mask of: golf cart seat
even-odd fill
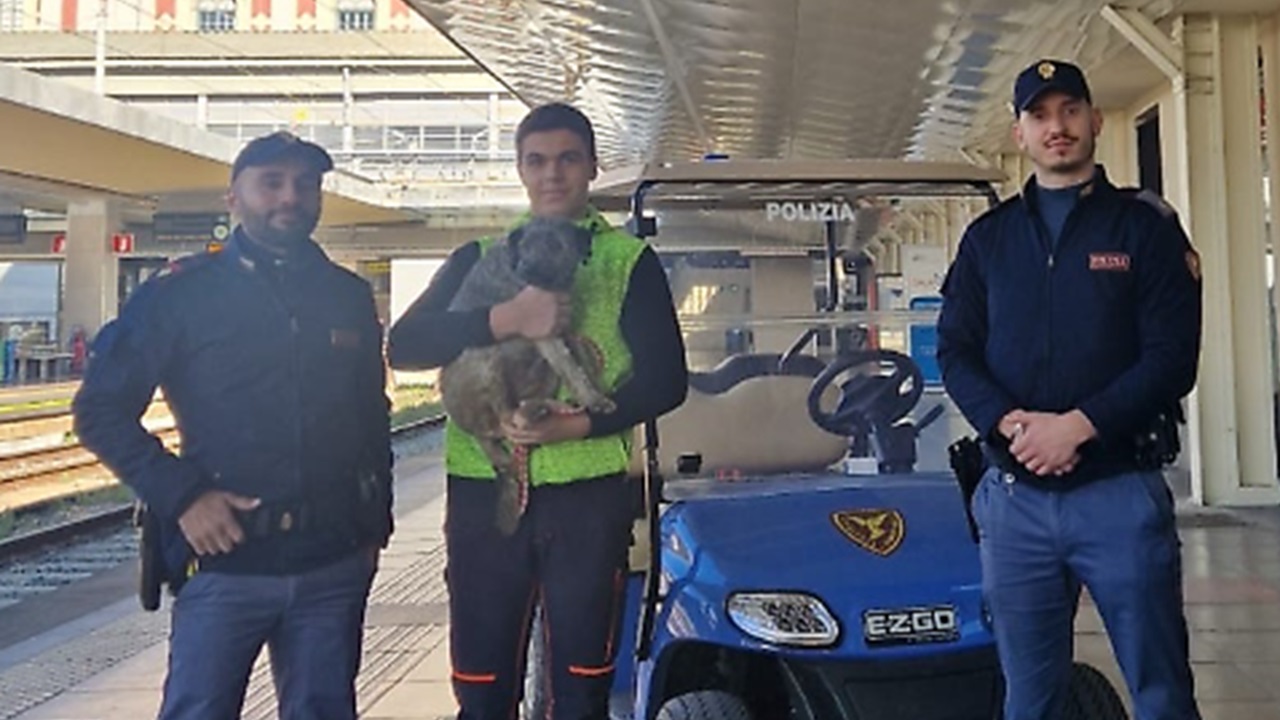
[[[702,459],[701,474],[713,476],[722,473],[742,476],[808,470],[820,470],[839,460],[846,453],[847,438],[827,432],[814,423],[807,410],[807,399],[813,378],[806,375],[765,374],[739,378],[719,393],[708,393],[694,387],[692,379],[687,399],[681,406],[658,420],[659,470],[668,481],[680,477],[676,462],[683,453],[699,453]],[[635,522],[629,565],[634,572],[648,567],[650,546],[646,520],[640,519]],[[643,478],[645,461],[642,427],[636,429],[629,475]],[[824,396],[838,397],[838,390],[832,385]]]
[[[781,353],[751,353],[731,355],[710,371],[689,373],[689,388],[708,394],[721,394],[746,379],[771,375],[801,376],[813,378],[820,374],[827,364],[812,355],[795,354],[783,362]]]
[[[687,399],[682,405],[658,420],[659,468],[666,480],[679,478],[677,462],[681,455],[698,454],[701,458],[700,475],[752,475],[823,469],[840,459],[847,448],[847,438],[822,430],[809,416],[806,403],[812,380],[809,374],[765,374],[750,376],[737,375],[732,383],[720,380],[702,385],[711,388],[724,388],[718,392],[707,392],[699,388],[692,379]],[[632,455],[631,474],[642,475],[644,466],[642,434],[638,432]],[[816,369],[821,371],[822,363],[817,361]],[[741,369],[730,369],[736,376]]]

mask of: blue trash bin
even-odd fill
[[[920,324],[912,323],[909,330],[910,355],[920,369],[926,386],[940,386],[942,382],[941,373],[937,358],[937,347],[938,343],[936,323]],[[909,310],[928,310],[941,308],[942,301],[941,297],[927,296],[912,299],[909,304]]]

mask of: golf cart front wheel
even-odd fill
[[[1118,693],[1106,677],[1097,669],[1082,663],[1074,663],[1072,674],[1063,720],[1128,720],[1128,715]]]
[[[703,690],[679,695],[665,702],[657,713],[656,720],[752,720],[752,716],[744,701],[738,696],[728,692],[717,690]]]

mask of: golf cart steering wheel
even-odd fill
[[[900,353],[887,350],[865,350],[836,357],[813,381],[807,400],[809,415],[817,425],[834,434],[847,435],[856,427],[889,426],[909,413],[921,399],[924,387],[921,371],[914,361]],[[840,397],[833,410],[823,409],[821,401],[826,389],[834,384],[840,389]]]

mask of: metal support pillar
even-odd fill
[[[60,324],[60,334],[63,345],[75,326],[83,327],[91,338],[102,325],[117,314],[118,262],[111,249],[111,235],[119,229],[119,213],[106,199],[74,202],[68,208],[66,254],[64,275],[66,296],[63,305],[63,320]]]

